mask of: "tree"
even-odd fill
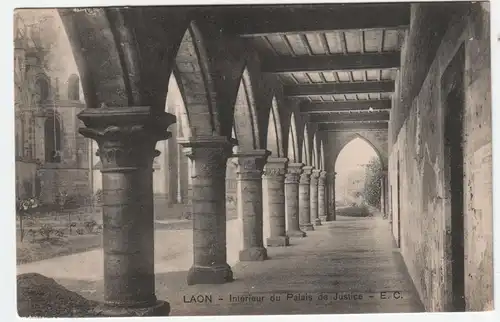
[[[17,216],[19,217],[20,233],[20,241],[22,242],[24,238],[25,232],[24,230],[23,219],[26,215],[30,213],[31,210],[38,207],[39,203],[35,198],[29,198],[22,200],[18,200],[16,210]]]
[[[373,206],[378,207],[380,206],[380,200],[381,186],[380,184],[382,176],[382,172],[381,165],[377,158],[373,158],[366,167],[364,188],[363,192],[363,196],[366,203]]]

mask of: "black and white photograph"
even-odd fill
[[[16,8],[13,12],[13,58],[15,151],[4,150],[5,157],[15,159],[15,207],[15,236],[17,314],[21,317],[130,317],[354,314],[494,311],[492,140],[492,57],[491,10],[489,1],[304,3],[245,3],[198,5],[137,5],[129,6]],[[6,214],[14,218],[14,204]]]

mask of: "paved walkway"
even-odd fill
[[[337,221],[325,224],[301,239],[291,239],[291,247],[277,248],[268,248],[270,259],[262,262],[236,263],[239,247],[238,220],[228,221],[228,262],[233,268],[235,282],[219,285],[186,285],[186,274],[192,262],[191,256],[192,236],[190,230],[156,232],[156,282],[158,298],[169,301],[172,308],[171,315],[290,314],[422,312],[423,308],[404,269],[398,250],[393,248],[388,222],[379,218],[352,218],[339,216]],[[101,251],[98,250],[19,266],[18,272],[37,272],[55,279],[64,286],[94,300],[102,300],[102,272],[96,267],[102,267]]]

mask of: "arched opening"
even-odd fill
[[[336,174],[335,183],[335,203],[337,215],[362,216],[369,216],[371,207],[380,207],[381,193],[382,165],[382,161],[378,152],[370,142],[358,135],[346,143],[338,155],[335,162],[335,170]]]
[[[58,117],[54,115],[54,116],[46,119],[44,125],[44,132],[45,158],[46,162],[53,163],[57,163],[61,162],[62,155],[61,146],[61,128],[60,123]]]
[[[256,150],[260,148],[259,137],[258,122],[255,104],[255,100],[251,91],[250,81],[250,76],[246,68],[243,71],[243,72],[237,93],[233,116],[234,124],[234,131],[238,138],[238,145],[240,149],[248,151]]]
[[[67,92],[68,100],[80,100],[80,84],[79,77],[75,74],[73,74],[69,77],[67,86],[68,86]]]
[[[325,157],[324,146],[323,141],[320,141],[320,150],[319,161],[319,165],[322,170],[325,170]]]
[[[319,159],[317,153],[318,155],[318,150],[317,137],[316,132],[313,137],[313,150],[311,156],[311,165],[315,167],[317,170],[319,167]]]
[[[45,75],[39,75],[36,80],[35,83],[35,88],[36,100],[35,100],[37,104],[42,104],[46,102],[49,98],[50,89],[50,85],[48,77]]]
[[[271,151],[271,157],[281,157],[283,154],[281,127],[281,126],[276,98],[274,96],[272,100],[272,105],[270,110],[268,123],[267,136],[267,150]]]
[[[309,136],[307,128],[307,124],[305,124],[304,127],[301,156],[301,162],[307,165],[312,165],[311,162],[309,139]]]
[[[237,180],[236,182],[237,164],[236,159],[230,157],[227,162],[226,171],[226,215],[227,219],[237,219]],[[231,138],[237,142],[238,139],[235,128],[233,125]],[[238,152],[239,146],[235,145],[233,148],[233,154]]]
[[[298,154],[298,145],[297,138],[296,123],[295,116],[292,111],[290,122],[288,134],[287,155],[289,162],[297,162],[299,161]]]

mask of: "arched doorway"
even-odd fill
[[[383,162],[379,152],[368,140],[359,135],[356,135],[344,145],[337,156],[335,163],[335,206],[337,215],[362,216],[367,216],[371,213],[368,211],[374,207],[380,209],[381,203],[381,193],[382,187],[381,182],[382,176]]]

